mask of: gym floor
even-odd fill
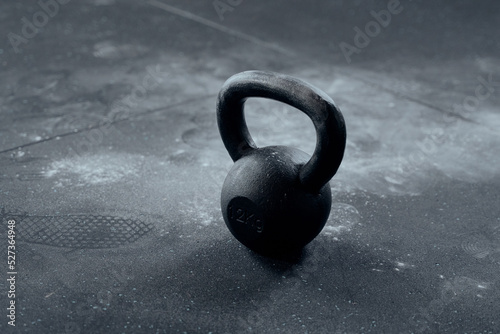
[[[1,2],[0,9],[2,41],[0,45],[0,205],[2,214],[0,284],[0,333],[498,333],[500,308],[500,133],[500,75],[499,42],[500,3],[496,1],[364,1],[126,0],[46,0]],[[220,210],[220,190],[232,162],[219,137],[215,115],[216,96],[224,81],[233,74],[252,69],[280,72],[305,80],[332,96],[346,119],[347,143],[343,164],[330,183],[333,202],[330,217],[323,231],[295,259],[272,259],[255,254],[235,240],[225,225]],[[314,126],[302,112],[277,102],[253,98],[246,102],[246,118],[256,145],[289,145],[311,154],[315,145]]]

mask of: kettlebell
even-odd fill
[[[265,255],[285,255],[289,253],[299,251],[319,234],[329,217],[331,206],[331,189],[328,181],[335,175],[344,155],[346,139],[345,123],[341,111],[327,94],[312,85],[291,76],[266,71],[247,71],[232,76],[223,85],[219,93],[216,110],[218,127],[223,142],[234,163],[223,183],[221,198],[221,210],[226,225],[235,238],[252,250]],[[270,146],[259,148],[254,143],[247,127],[244,115],[244,102],[251,97],[269,98],[290,105],[304,112],[312,121],[316,131],[316,146],[312,157],[297,148],[283,146]]]

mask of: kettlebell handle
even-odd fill
[[[311,119],[316,130],[316,148],[310,160],[300,168],[299,178],[302,185],[311,192],[318,192],[336,173],[341,163],[345,149],[346,137],[345,123],[341,112],[330,97],[325,93],[317,88],[299,79],[286,75],[271,72],[257,71],[247,71],[232,76],[224,84],[219,92],[217,106],[217,121],[222,140],[232,160],[236,161],[257,148],[249,132],[244,116],[244,104],[247,98],[252,97],[268,98],[282,102],[301,110]]]

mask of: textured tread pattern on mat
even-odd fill
[[[16,222],[17,239],[24,242],[59,247],[82,249],[114,248],[134,242],[152,230],[152,226],[140,220],[104,215],[71,215],[49,216],[22,215],[16,214],[14,215],[4,214],[3,219],[14,219]]]

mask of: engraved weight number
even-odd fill
[[[229,219],[233,220],[239,223],[247,225],[250,227],[255,229],[257,233],[262,233],[264,225],[263,222],[259,219],[254,214],[243,208],[237,207],[230,205],[228,209],[229,213]]]

